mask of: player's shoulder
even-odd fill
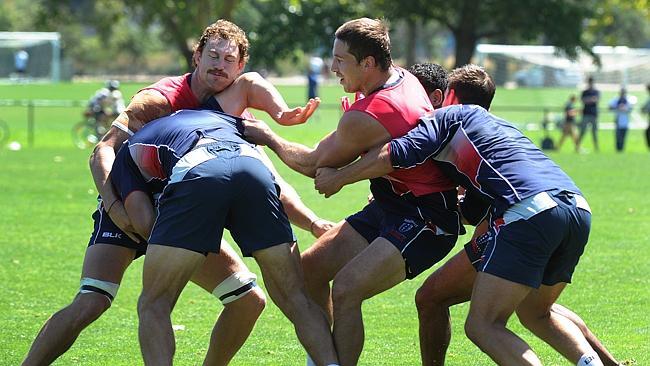
[[[381,123],[371,115],[365,111],[353,110],[348,110],[342,116],[337,127],[337,133],[342,133],[351,136],[361,138],[365,135],[367,136],[372,135],[375,130],[384,131],[385,129]]]
[[[154,89],[143,89],[136,93],[132,98],[130,104],[137,104],[149,106],[169,106],[169,102],[163,93],[158,90]]]
[[[231,86],[243,86],[243,87],[252,85],[258,83],[263,82],[265,79],[257,72],[252,71],[250,72],[246,72],[241,74],[236,78]]]

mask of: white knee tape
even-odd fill
[[[119,288],[119,284],[117,284],[105,281],[85,277],[81,279],[81,280],[79,293],[83,293],[82,294],[94,292],[106,296],[111,302],[115,297],[117,293]]]
[[[256,278],[256,275],[250,272],[235,272],[215,287],[212,293],[214,296],[221,300],[224,305],[234,301],[240,298],[252,290],[257,286],[255,282]]]

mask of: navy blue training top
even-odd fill
[[[501,214],[509,207],[533,195],[546,191],[565,191],[581,193],[574,182],[549,158],[515,127],[510,123],[491,114],[480,106],[472,105],[455,105],[436,110],[433,114],[420,118],[420,124],[404,136],[390,141],[390,154],[393,168],[411,168],[431,158],[439,163],[449,177],[456,183],[477,194],[486,202],[491,204],[496,214]]]

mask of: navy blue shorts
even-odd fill
[[[399,249],[405,261],[406,275],[407,279],[412,279],[444,258],[451,250],[455,244],[458,235],[446,233],[427,220],[420,217],[405,216],[383,210],[376,200],[367,205],[363,210],[346,218],[347,222],[370,243],[378,237],[385,238]]]
[[[537,288],[542,284],[550,286],[560,283],[570,283],[572,275],[588,241],[591,222],[591,214],[587,205],[583,198],[572,193],[563,192],[555,194],[550,194],[550,198],[557,204],[526,219],[519,219],[511,221],[504,219],[510,210],[506,211],[503,218],[493,220],[490,230],[485,234],[485,252],[479,270],[514,282]]]
[[[478,271],[481,266],[485,251],[487,245],[491,238],[491,232],[488,230],[485,234],[480,235],[464,245],[464,249],[473,267]]]
[[[93,213],[92,217],[94,221],[94,229],[91,235],[88,245],[89,246],[96,244],[109,244],[133,249],[137,252],[135,258],[138,258],[146,253],[146,242],[143,238],[140,243],[134,241],[127,235],[116,225],[112,221],[104,209],[102,202],[100,200],[97,210]]]
[[[279,199],[280,191],[273,175],[259,158],[259,153],[252,146],[231,142],[221,141],[203,145],[186,154],[175,166],[169,183],[165,188],[159,200],[159,213],[153,228],[149,243],[177,247],[203,253],[219,252],[223,229],[227,228],[240,248],[244,256],[251,256],[254,251],[295,241],[290,224]]]

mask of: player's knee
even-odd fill
[[[241,271],[232,274],[216,286],[212,292],[212,294],[220,300],[225,305],[238,301],[239,299],[246,298],[251,301],[260,300],[255,298],[261,297],[261,301],[265,302],[263,291],[254,291],[259,289],[256,283],[256,275],[247,271]]]
[[[266,298],[263,292],[259,287],[255,287],[244,296],[240,298],[225,305],[225,307],[235,310],[240,314],[244,314],[245,316],[257,318],[261,315],[266,305]]]
[[[494,327],[498,324],[493,324],[487,319],[481,316],[476,315],[471,312],[468,315],[464,326],[464,330],[467,337],[474,343],[480,346],[483,341],[493,333]],[[505,327],[505,324],[502,325]]]
[[[86,277],[81,279],[79,294],[75,298],[72,305],[78,309],[80,318],[84,318],[88,317],[92,318],[96,318],[109,308],[119,289],[119,284],[109,282]]]
[[[440,292],[435,290],[435,286],[422,286],[416,291],[415,298],[415,302],[419,313],[427,313],[439,309],[443,309],[448,307],[445,304],[445,299],[440,296]]]
[[[334,280],[332,286],[332,299],[334,307],[338,307],[345,306],[354,305],[362,301],[360,292],[353,286],[352,281],[351,281],[343,277],[336,276]]]

